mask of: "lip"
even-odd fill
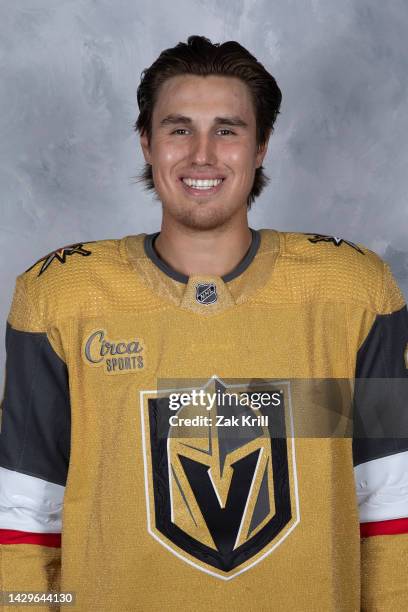
[[[196,174],[193,173],[189,174],[183,174],[178,177],[181,181],[184,178],[189,178],[197,180],[211,180],[224,179],[227,177],[224,175],[220,175],[200,174]]]
[[[216,177],[208,177],[202,176],[198,177],[189,175],[188,178],[202,179],[202,180],[209,179],[223,179],[221,183],[213,187],[204,190],[192,187],[190,187],[183,182],[182,178],[187,178],[186,176],[179,177],[179,181],[182,187],[186,193],[192,196],[206,197],[207,196],[217,194],[222,188],[227,178],[222,176]]]

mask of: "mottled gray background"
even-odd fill
[[[154,230],[159,226],[161,207],[132,180],[142,163],[138,138],[131,128],[137,116],[136,91],[141,71],[153,62],[161,50],[197,33],[205,35],[215,42],[235,39],[252,51],[274,75],[283,93],[283,102],[265,165],[272,182],[251,211],[251,226],[332,234],[367,245],[388,261],[406,295],[408,291],[407,195],[408,149],[407,139],[408,7],[406,0],[385,3],[380,0],[235,0],[179,0],[169,1],[99,0],[2,0],[0,7],[0,54],[1,76],[0,105],[0,171],[1,183],[0,214],[1,277],[0,333],[3,337],[16,276],[46,253],[68,243],[114,237]],[[0,352],[0,376],[4,365],[3,341]]]

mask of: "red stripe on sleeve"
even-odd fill
[[[51,547],[61,548],[61,533],[37,533],[20,531],[16,530],[0,529],[0,544],[4,544],[8,545],[13,544],[33,544]]]
[[[363,523],[360,524],[360,537],[367,537],[379,535],[391,535],[408,533],[408,518],[400,518],[391,520],[379,521]]]

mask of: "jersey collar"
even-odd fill
[[[238,306],[251,299],[266,284],[273,273],[280,250],[279,231],[266,229],[252,230],[252,242],[245,256],[234,269],[224,276],[195,274],[188,277],[174,270],[160,258],[154,248],[153,242],[158,233],[148,235],[142,234],[124,237],[120,241],[119,249],[124,261],[136,272],[135,283],[135,290],[140,282],[151,290],[155,297],[165,303],[202,315],[211,316]]]
[[[146,235],[144,241],[144,251],[148,258],[163,272],[172,279],[184,284],[188,284],[189,276],[179,272],[170,267],[159,255],[154,245],[156,238],[159,236],[160,232],[156,232],[151,234]],[[241,261],[237,264],[233,270],[221,277],[222,281],[225,283],[230,281],[241,275],[248,267],[252,262],[258,251],[260,243],[260,233],[256,230],[250,228],[252,235],[252,239],[250,247]]]

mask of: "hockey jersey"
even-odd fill
[[[6,332],[7,362],[0,437],[0,570],[2,591],[74,593],[74,610],[89,611],[271,610],[276,611],[404,611],[408,609],[408,436],[407,418],[408,316],[405,301],[387,265],[368,248],[335,237],[252,229],[252,245],[239,265],[227,275],[184,275],[170,268],[155,252],[155,233],[70,245],[49,254],[18,277]]]

